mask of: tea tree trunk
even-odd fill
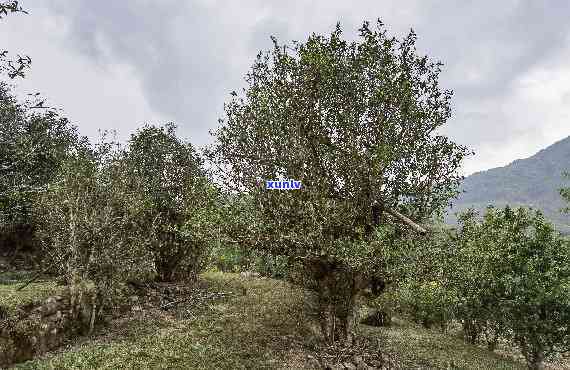
[[[346,342],[348,345],[352,343],[357,330],[358,319],[356,309],[356,301],[359,294],[363,287],[363,279],[357,274],[336,263],[323,259],[318,259],[310,262],[309,269],[311,276],[314,280],[317,291],[318,307],[321,330],[324,340],[330,344],[337,342]]]

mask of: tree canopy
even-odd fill
[[[75,126],[52,110],[38,113],[19,103],[10,91],[6,84],[0,82],[0,121],[3,125],[0,129],[0,203],[2,211],[2,223],[29,223],[31,201],[34,195],[43,190],[58,170],[62,162],[71,151],[76,150],[81,146],[85,146],[86,140],[80,137]]]
[[[313,35],[304,43],[295,43],[292,47],[280,44],[273,38],[274,48],[270,52],[260,53],[246,79],[248,86],[240,97],[237,93],[226,106],[226,114],[215,134],[219,144],[212,151],[220,167],[229,169],[227,181],[255,195],[266,218],[280,231],[278,248],[288,245],[293,249],[300,247],[299,255],[333,253],[334,248],[325,252],[322,248],[345,238],[356,240],[378,222],[377,216],[382,208],[401,209],[417,220],[423,220],[442,210],[455,193],[461,176],[456,172],[468,150],[437,134],[437,130],[447,121],[451,114],[450,100],[452,93],[439,87],[441,65],[417,54],[415,48],[416,35],[412,32],[401,41],[388,37],[379,20],[374,30],[366,22],[360,30],[360,41],[351,43],[343,40],[340,24],[328,37]],[[302,182],[302,190],[286,192],[265,191],[256,186],[256,179],[291,178]]]

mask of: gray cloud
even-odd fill
[[[478,148],[491,144],[496,145],[521,136],[529,126],[536,126],[542,123],[513,120],[512,112],[504,111],[505,102],[515,94],[517,87],[515,82],[535,66],[559,58],[568,47],[570,3],[552,6],[530,1],[506,1],[502,2],[484,1],[456,2],[453,6],[449,2],[429,1],[422,3],[422,19],[416,27],[420,38],[420,42],[429,53],[443,59],[446,65],[442,81],[454,91],[455,118],[446,132],[464,142]]]
[[[453,7],[447,2],[431,1],[422,3],[422,21],[417,27],[421,37],[425,37],[430,51],[445,58],[447,67],[453,78],[455,88],[471,96],[488,97],[492,94],[501,94],[509,87],[509,83],[520,74],[537,63],[555,56],[565,45],[570,27],[567,21],[570,11],[570,3],[558,4],[561,6],[545,6],[545,4],[531,1],[475,1],[456,3]],[[470,81],[465,74],[475,70],[481,73],[480,78]]]
[[[444,131],[459,142],[482,152],[480,162],[470,162],[467,172],[510,162],[513,156],[531,155],[530,151],[570,134],[564,123],[558,121],[564,114],[539,119],[555,103],[537,102],[531,105],[522,94],[520,81],[537,69],[558,65],[570,50],[570,3],[558,2],[552,5],[534,1],[453,1],[419,0],[406,2],[404,7],[399,1],[362,1],[358,3],[326,0],[309,2],[298,0],[284,2],[260,0],[241,2],[195,0],[184,2],[174,1],[125,0],[110,2],[86,0],[69,1],[55,0],[47,4],[51,16],[63,19],[66,26],[64,44],[69,55],[80,55],[102,70],[114,70],[117,64],[129,65],[140,84],[141,92],[149,106],[161,118],[178,122],[183,134],[199,145],[211,141],[207,130],[215,127],[229,92],[242,86],[244,76],[259,51],[272,47],[269,36],[274,34],[280,41],[303,40],[312,32],[322,33],[331,31],[337,21],[341,21],[347,37],[354,39],[363,20],[382,19],[391,33],[401,38],[411,28],[417,31],[419,51],[445,63],[441,86],[454,90],[455,116]],[[562,102],[569,99],[570,89],[559,86],[561,99],[555,107],[563,109]],[[534,138],[532,149],[525,150],[530,132]],[[138,109],[138,101],[133,106],[125,105],[125,109]],[[494,148],[500,144],[503,151]]]
[[[67,17],[70,21],[69,42],[74,50],[87,55],[99,64],[126,63],[133,66],[141,82],[144,93],[151,107],[166,117],[174,121],[197,142],[202,143],[208,140],[207,128],[214,123],[212,114],[221,110],[221,106],[214,96],[221,96],[229,87],[224,83],[231,79],[228,63],[227,45],[210,9],[197,3],[186,3],[181,7],[181,2],[169,1],[156,2],[144,1],[97,2],[91,1],[79,1],[71,8],[68,1],[55,3],[54,11]]]

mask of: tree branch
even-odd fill
[[[389,208],[385,208],[384,210],[389,214],[409,226],[413,229],[419,233],[423,235],[427,233],[427,230],[425,229],[397,211]]]

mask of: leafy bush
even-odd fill
[[[75,127],[70,124],[67,119],[59,117],[53,110],[40,114],[19,103],[11,93],[6,84],[0,82],[0,241],[4,245],[16,250],[33,249],[34,245],[33,234],[35,226],[32,219],[33,203],[39,193],[43,191],[70,152],[85,144],[84,139],[80,139]]]
[[[225,247],[215,248],[212,252],[212,260],[211,264],[215,267],[220,271],[225,272],[237,272],[246,270],[250,262],[249,260],[249,256],[246,256],[243,250],[236,246],[231,247]]]
[[[437,324],[445,332],[450,321],[454,319],[458,300],[457,294],[446,275],[449,268],[447,261],[453,254],[454,249],[453,238],[453,231],[432,220],[429,234],[421,237],[408,237],[395,227],[383,227],[379,234],[377,243],[381,244],[377,249],[382,257],[382,263],[374,269],[379,273],[377,282],[381,286],[370,290],[368,305],[386,314],[393,313],[398,313],[409,318],[413,321],[429,328]]]
[[[113,297],[113,293],[121,289],[121,284],[132,279],[146,279],[154,273],[151,255],[145,247],[146,231],[140,221],[145,204],[143,198],[125,188],[122,175],[124,171],[123,163],[118,160],[118,153],[113,153],[111,145],[102,145],[94,150],[77,152],[65,161],[54,182],[50,185],[37,204],[36,215],[39,225],[38,233],[45,256],[44,265],[63,276],[68,284],[77,285],[85,281],[94,281],[102,299],[109,300]]]
[[[473,339],[480,333],[491,333],[490,337],[509,336],[517,343],[531,369],[540,367],[544,359],[556,353],[570,350],[570,245],[540,213],[522,208],[513,210],[508,207],[501,211],[489,206],[482,221],[478,221],[476,212],[467,212],[461,216],[462,227],[458,239],[458,251],[453,277],[460,299],[458,315],[463,321],[468,335]]]
[[[291,267],[287,256],[275,256],[268,254],[258,254],[254,256],[252,265],[251,270],[257,272],[263,276],[281,279],[287,279],[290,275],[290,269]]]
[[[144,203],[142,218],[144,224],[148,231],[148,245],[154,257],[154,263],[160,280],[167,281],[183,277],[195,278],[197,274],[208,262],[209,250],[219,231],[217,202],[218,192],[207,177],[202,165],[202,160],[190,143],[185,142],[176,136],[174,124],[170,124],[162,127],[146,126],[132,135],[123,159],[126,167],[125,178],[129,179],[128,187],[142,198]]]
[[[200,163],[192,149],[174,136],[174,126],[168,128],[146,127],[133,136],[126,150],[114,143],[106,142],[71,153],[54,180],[42,195],[37,205],[36,216],[39,223],[39,234],[45,256],[44,264],[63,277],[72,286],[87,280],[94,281],[102,298],[107,299],[122,291],[124,282],[154,278],[165,280],[182,277],[193,277],[207,265],[210,246],[217,234],[217,192],[200,168]]]
[[[234,272],[249,271],[256,272],[263,276],[284,279],[289,276],[289,265],[287,257],[283,256],[273,256],[253,251],[244,250],[244,248],[235,245],[215,248],[212,251],[211,265],[220,271],[227,272]]]
[[[446,331],[449,324],[454,317],[454,313],[457,297],[453,292],[447,289],[440,282],[433,281],[425,283],[410,282],[400,286],[392,296],[398,306],[400,311],[406,314],[415,322],[421,324],[426,328],[430,328],[434,325],[439,326],[442,331]]]

